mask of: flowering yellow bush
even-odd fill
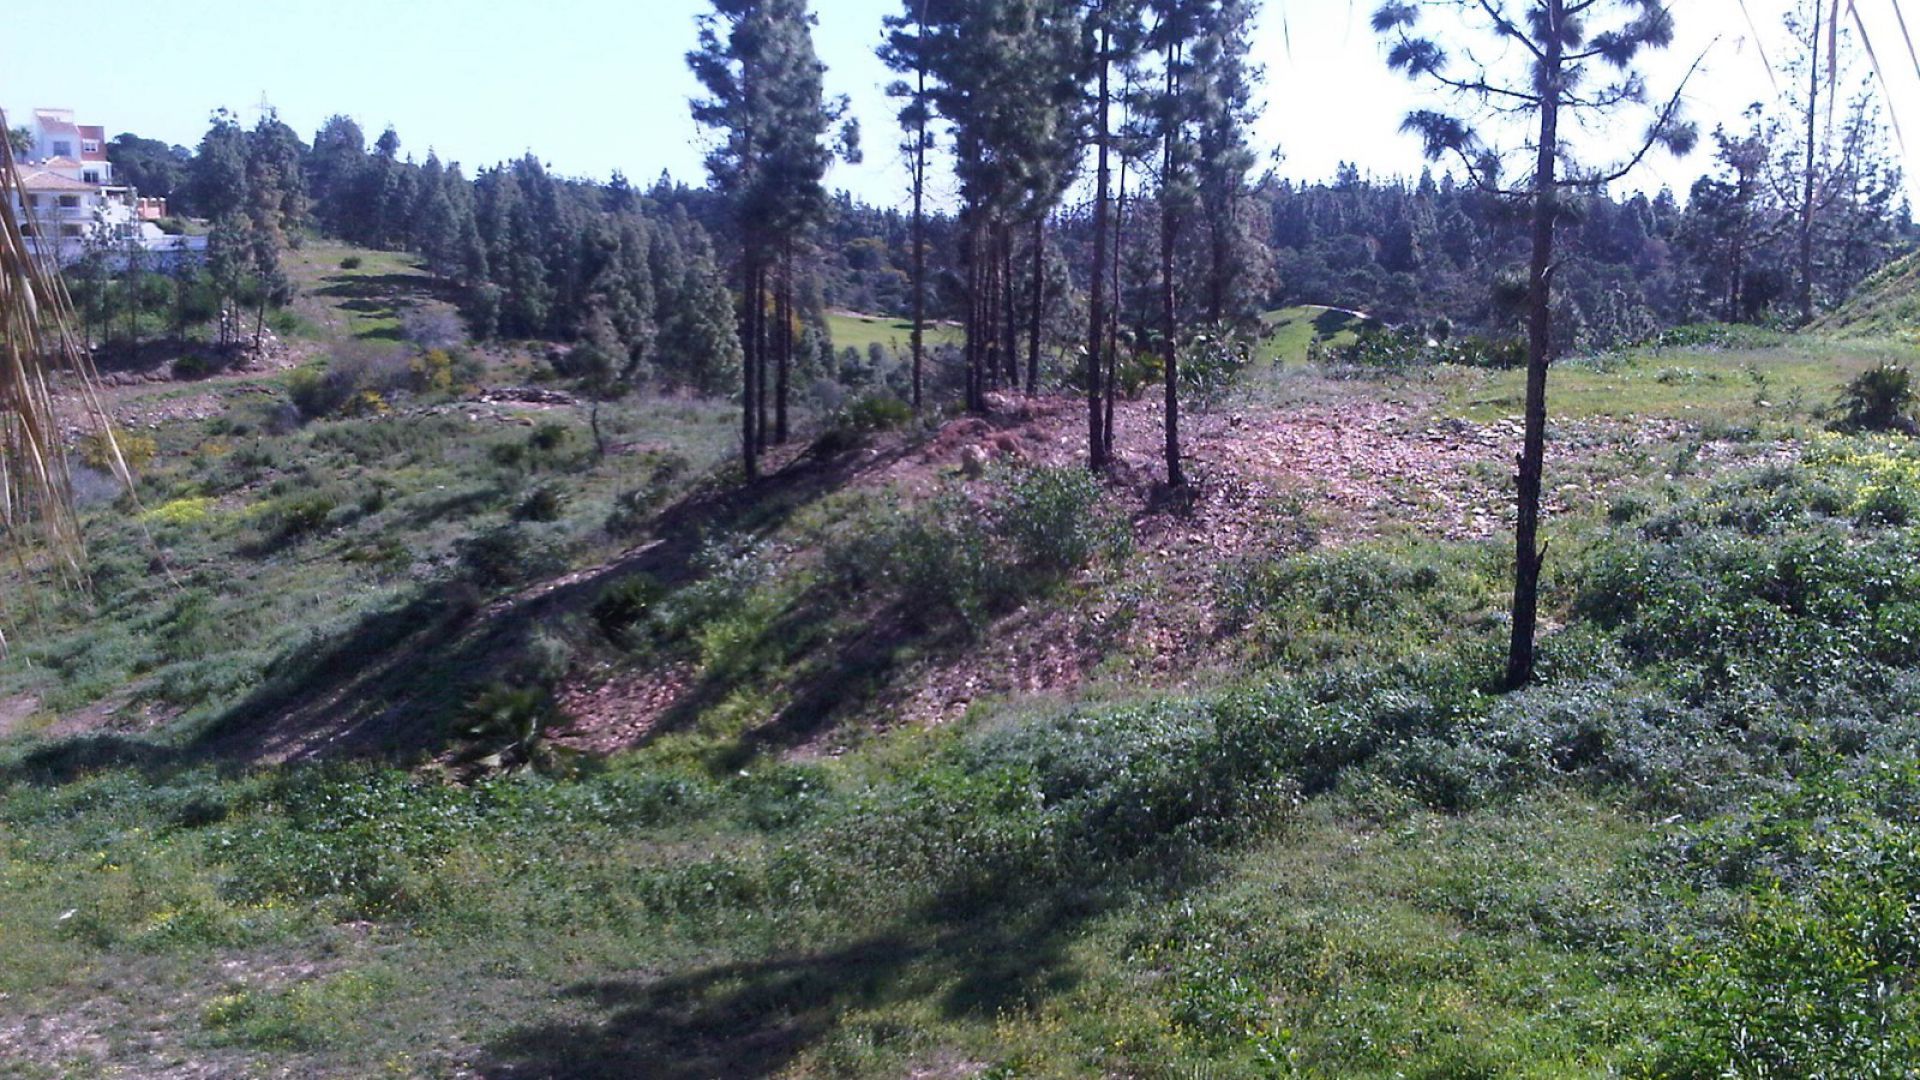
[[[130,470],[139,471],[152,462],[159,452],[155,440],[149,436],[121,433],[115,437],[122,460]],[[84,437],[79,450],[81,461],[89,467],[102,472],[113,472],[113,445],[104,433],[97,433]]]
[[[147,522],[172,525],[187,525],[200,523],[209,517],[215,500],[207,497],[189,497],[173,500],[145,512],[142,516]]]

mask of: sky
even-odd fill
[[[403,152],[424,157],[429,148],[472,169],[531,151],[565,175],[605,179],[616,169],[645,184],[664,170],[685,181],[701,183],[705,138],[689,118],[686,101],[698,91],[683,61],[708,0],[328,0],[139,0],[90,0],[84,29],[73,35],[12,35],[0,71],[0,104],[16,117],[38,106],[72,107],[80,120],[192,147],[216,107],[235,109],[250,125],[264,100],[306,138],[334,112],[353,116],[372,139],[390,123],[401,135]],[[1434,103],[1431,93],[1388,71],[1367,22],[1374,0],[1265,0],[1252,56],[1267,69],[1267,106],[1256,132],[1262,153],[1275,153],[1279,174],[1301,180],[1326,179],[1346,160],[1375,176],[1410,175],[1422,167],[1416,142],[1397,130],[1408,109]],[[1704,55],[1686,100],[1703,133],[1719,122],[1735,126],[1747,104],[1776,97],[1763,56],[1781,60],[1779,13],[1789,0],[1747,0],[1760,37],[1738,0],[1672,0],[1680,40],[1650,66],[1650,83],[1663,95]],[[902,0],[813,0],[829,94],[848,94],[863,125],[867,160],[859,166],[838,166],[828,182],[878,205],[904,206],[906,177],[885,85],[892,77],[874,56],[882,15],[900,9]],[[1890,66],[1891,104],[1920,138],[1920,77],[1891,18],[1891,0],[1860,0],[1870,33]],[[1650,191],[1669,185],[1681,194],[1709,163],[1698,153],[1692,160],[1652,159],[1629,185]],[[1590,132],[1596,158],[1633,140],[1636,129]],[[101,49],[85,45],[96,32],[107,40]]]

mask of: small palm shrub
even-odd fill
[[[1915,400],[1915,390],[1910,369],[1902,365],[1883,363],[1860,374],[1844,388],[1838,405],[1843,415],[1839,426],[1844,430],[1867,432],[1899,432],[1914,435],[1916,427],[1911,414]]]

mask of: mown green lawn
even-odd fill
[[[1308,305],[1276,310],[1262,317],[1268,334],[1256,354],[1257,360],[1285,367],[1297,366],[1307,361],[1310,346],[1317,341],[1329,348],[1336,348],[1356,341],[1358,329],[1366,325],[1364,321],[1345,312],[1321,306]]]
[[[879,344],[898,354],[905,354],[911,347],[912,322],[908,320],[846,313],[833,313],[826,317],[836,350],[852,347],[864,354],[872,344]],[[962,344],[963,337],[960,327],[947,323],[936,323],[928,326],[923,336],[928,346]]]
[[[1772,340],[1726,346],[1630,350],[1597,358],[1570,358],[1555,364],[1549,383],[1549,407],[1554,416],[1572,419],[1611,418],[1665,418],[1704,424],[1746,424],[1802,418],[1832,405],[1844,384],[1860,372],[1883,362],[1911,363],[1920,358],[1920,347],[1880,342],[1861,342],[1778,336]],[[1483,422],[1518,415],[1524,406],[1525,372],[1454,368],[1437,374],[1433,383],[1442,391],[1445,414]]]

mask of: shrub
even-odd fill
[[[888,395],[867,395],[856,400],[844,412],[844,423],[856,431],[867,433],[898,429],[910,423],[914,417],[910,404]]]
[[[647,574],[637,574],[608,585],[601,593],[590,610],[591,617],[605,636],[615,644],[628,644],[634,631],[648,619],[665,592],[657,582]]]
[[[549,483],[539,485],[526,495],[514,510],[514,520],[532,522],[553,522],[559,520],[564,510],[566,498],[564,490],[558,484]]]
[[[412,375],[409,362],[404,352],[365,343],[346,346],[320,370],[305,368],[294,371],[287,381],[289,398],[302,419],[310,421],[342,414],[363,416],[378,415],[387,411],[387,395],[410,386]]]
[[[93,433],[82,439],[80,446],[80,460],[86,467],[111,475],[117,471],[114,467],[114,452],[117,447],[120,459],[130,471],[139,471],[151,464],[158,454],[157,440],[149,436],[127,433],[121,433],[110,436],[105,433]]]
[[[446,308],[437,306],[411,306],[400,313],[401,333],[405,339],[429,351],[447,352],[461,345],[465,339],[464,329],[456,313]]]
[[[912,511],[892,510],[828,552],[829,572],[852,591],[882,587],[903,611],[922,621],[953,617],[975,631],[1006,606],[1053,587],[1064,577],[1100,559],[1122,559],[1132,542],[1127,523],[1101,510],[1099,485],[1081,469],[1031,469],[1002,480],[986,505],[977,505],[960,489],[949,490]]]
[[[429,348],[413,358],[410,364],[414,390],[423,393],[447,393],[455,387],[454,358],[445,348]]]
[[[269,508],[270,533],[275,541],[281,543],[293,542],[318,532],[325,527],[337,504],[336,498],[330,493],[321,492],[287,498]]]
[[[197,353],[190,353],[177,358],[172,365],[172,376],[178,380],[195,380],[205,378],[218,373],[224,369],[222,364]]]
[[[1869,432],[1898,432],[1912,435],[1917,430],[1911,415],[1916,397],[1910,369],[1902,365],[1883,363],[1856,376],[1842,391],[1839,406],[1844,415],[1839,424],[1842,430]]]
[[[1910,759],[1879,763],[1863,775],[1849,775],[1827,763],[1786,795],[1766,798],[1749,813],[1709,824],[1687,854],[1700,877],[1737,886],[1741,910],[1727,924],[1679,945],[1671,961],[1671,977],[1681,1006],[1669,1017],[1659,1042],[1656,1073],[1675,1076],[1901,1076],[1920,1056],[1920,1004],[1911,975],[1920,962],[1920,916],[1911,900],[1920,890],[1920,834],[1912,825],[1920,800],[1920,771]]]
[[[342,259],[339,264],[340,269],[349,271],[360,269],[363,265],[363,257],[356,255],[351,255]]]
[[[554,454],[566,447],[572,441],[572,430],[565,424],[549,421],[537,426],[529,436],[528,444],[531,449],[542,454]]]
[[[462,567],[472,582],[484,588],[500,588],[517,584],[544,574],[557,572],[565,566],[564,553],[551,533],[539,531],[537,526],[515,523],[483,532],[466,540],[459,548]]]
[[[1229,332],[1196,334],[1181,351],[1179,376],[1183,394],[1199,412],[1209,411],[1222,403],[1253,357],[1253,343],[1246,337]]]
[[[1101,511],[1101,489],[1098,481],[1082,468],[1038,468],[1017,474],[993,511],[997,531],[1011,542],[1016,559],[1025,566],[1049,577],[1073,572],[1103,557],[1114,560],[1123,559],[1131,544],[1131,534],[1125,522]]]

